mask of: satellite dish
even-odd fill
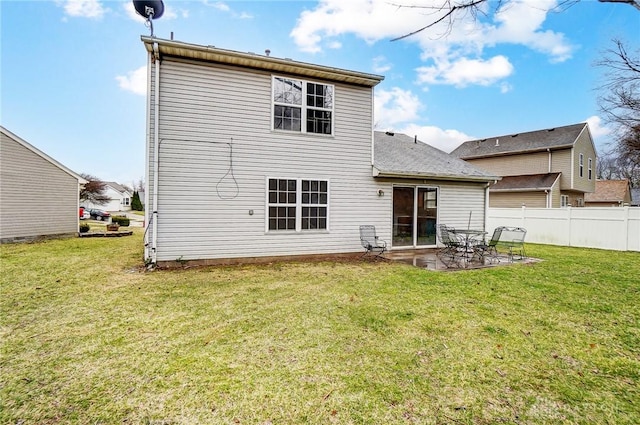
[[[152,37],[154,36],[153,31],[153,24],[152,20],[157,19],[161,17],[164,11],[164,5],[162,0],[133,0],[133,4],[135,9],[137,13],[146,19],[146,25],[150,28]]]
[[[164,5],[162,0],[133,0],[133,4],[136,12],[148,20],[157,19],[161,17],[164,11]]]

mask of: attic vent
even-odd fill
[[[499,144],[499,140],[500,139],[496,138],[495,146],[497,147],[501,146]]]
[[[386,131],[385,134],[389,136],[393,136],[395,135],[394,132],[388,131]]]
[[[520,135],[518,134],[515,134],[511,135],[511,137],[516,137]]]
[[[551,128],[546,130],[549,132],[556,130],[554,129],[556,128]]]

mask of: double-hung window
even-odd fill
[[[332,135],[333,131],[334,86],[331,85],[281,77],[273,77],[273,129],[306,133]]]
[[[592,180],[592,162],[593,162],[592,158],[588,158],[588,180]]]
[[[267,231],[273,231],[288,230],[293,231],[328,230],[329,182],[326,180],[304,179],[285,179],[269,178],[268,182],[267,205],[268,212],[267,217]]]
[[[583,177],[584,175],[584,156],[581,152],[579,155],[579,177]]]

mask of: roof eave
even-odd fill
[[[146,36],[140,37],[149,53],[153,52],[153,45],[157,43],[160,54],[167,56],[198,60],[270,71],[296,75],[369,87],[373,87],[380,83],[384,78],[383,76],[295,61],[288,59],[283,59],[251,53],[246,53],[217,48],[213,46],[204,46]]]
[[[491,182],[501,180],[501,177],[497,176],[472,176],[450,175],[446,175],[426,173],[416,173],[392,171],[383,171],[374,167],[373,172],[373,177],[389,178],[422,179],[426,179],[444,181],[458,181]]]
[[[458,157],[463,160],[468,160],[488,158],[496,157],[501,156],[509,156],[541,152],[553,151],[555,150],[570,149],[574,147],[574,143],[550,147],[540,148],[525,150],[512,151],[504,152],[492,153],[488,153],[479,155],[463,156]]]

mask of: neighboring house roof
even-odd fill
[[[60,169],[78,180],[79,184],[85,184],[89,182],[79,175],[49,156],[33,146],[27,142],[4,127],[0,125],[0,132],[1,132],[11,139],[12,139],[24,147]]]
[[[474,140],[465,142],[450,153],[458,158],[467,159],[526,153],[540,151],[570,148],[574,145],[581,133],[588,130],[588,126],[585,122],[566,126],[522,133],[497,136]]]
[[[427,178],[441,180],[483,181],[492,182],[501,178],[473,166],[438,149],[405,134],[386,132],[374,132],[374,177],[410,177]]]
[[[121,194],[127,193],[130,194],[130,190],[125,187],[115,182],[103,182],[108,185],[116,191],[120,193]]]
[[[630,195],[629,188],[629,184],[628,180],[625,179],[621,180],[596,180],[595,185],[595,192],[585,194],[585,202],[589,202],[593,203],[598,202],[615,202],[622,203],[629,199]]]
[[[511,176],[504,177],[489,189],[493,192],[514,192],[551,190],[558,180],[561,174],[562,173],[547,173],[545,174]]]
[[[146,36],[141,37],[148,52],[156,55],[178,57],[199,60],[274,72],[278,72],[320,79],[372,87],[384,80],[383,76],[300,62],[285,58],[279,58],[251,53],[246,53],[217,48],[213,46],[204,46]]]

